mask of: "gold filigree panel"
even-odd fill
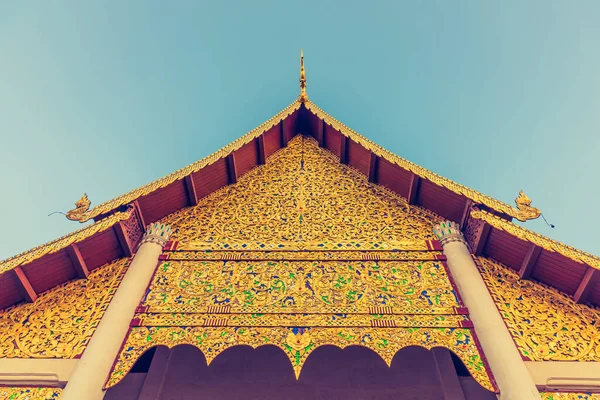
[[[326,328],[248,327],[225,327],[217,328],[195,327],[137,327],[131,329],[123,348],[128,351],[122,351],[106,385],[107,388],[113,386],[121,380],[141,355],[150,348],[161,345],[171,348],[178,345],[187,344],[194,346],[203,352],[208,364],[223,351],[236,345],[246,345],[255,348],[264,345],[275,345],[285,352],[292,364],[297,378],[307,358],[318,346],[333,345],[343,349],[348,346],[357,345],[369,348],[381,356],[389,366],[395,354],[404,347],[413,346],[421,346],[428,349],[435,347],[446,347],[453,351],[465,364],[475,380],[488,390],[494,390],[469,329],[459,328],[413,328],[391,329],[362,327]]]
[[[364,313],[375,307],[388,307],[396,313],[455,313],[454,309],[460,306],[444,267],[437,261],[279,261],[169,261],[162,262],[157,270],[144,303],[150,312],[173,312],[206,313],[213,306],[228,306],[232,312],[259,313]]]
[[[541,395],[542,400],[600,400],[600,394],[596,393],[597,394],[591,393],[575,393],[553,392],[542,392]]]
[[[375,252],[357,251],[247,251],[187,251],[181,252],[165,253],[167,260],[180,261],[193,261],[238,260],[242,259],[260,261],[270,260],[277,261],[285,260],[292,261],[331,261],[335,260],[346,261],[356,261],[373,260],[404,261],[408,260],[421,261],[431,261],[445,259],[441,251],[418,252],[412,251],[379,251]]]
[[[533,361],[600,361],[600,310],[576,303],[570,298],[555,289],[531,280],[521,280],[516,273],[496,262],[479,256],[477,262],[482,275],[522,355]]]
[[[40,295],[34,303],[21,304],[0,312],[0,358],[74,358],[82,353],[93,333],[121,280],[130,259],[121,259],[93,271],[87,279],[79,279],[62,285]]]
[[[256,313],[250,314],[224,313],[220,314],[200,313],[173,313],[169,314],[161,313],[140,313],[135,316],[136,324],[143,326],[159,326],[163,327],[172,326],[225,326],[248,327],[362,327],[434,327],[451,328],[469,325],[468,315],[416,315],[406,314],[402,315],[368,314],[263,314]]]
[[[62,393],[62,389],[58,388],[30,387],[0,387],[0,400],[58,400]]]
[[[432,230],[433,225],[442,221],[438,216],[420,207],[408,205],[405,199],[380,186],[368,182],[364,176],[351,167],[341,164],[333,154],[318,147],[316,140],[298,135],[288,145],[271,156],[266,164],[253,169],[241,177],[237,183],[223,188],[200,200],[197,206],[181,210],[163,219],[163,223],[170,224],[174,229],[171,240],[235,243],[258,242],[276,245],[281,243],[350,242],[361,243],[435,239]]]

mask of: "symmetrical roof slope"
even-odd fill
[[[298,99],[263,124],[211,155],[158,180],[90,209],[87,197],[79,201],[76,208],[68,213],[69,218],[83,222],[94,218],[95,224],[49,243],[0,262],[0,309],[24,300],[34,301],[37,294],[75,277],[86,277],[89,271],[116,258],[130,255],[134,252],[145,225],[185,207],[197,204],[198,200],[224,186],[236,183],[237,178],[256,166],[263,164],[270,155],[287,144],[293,136],[300,133],[314,137],[320,146],[335,154],[342,163],[350,165],[368,177],[369,181],[383,185],[414,204],[424,207],[447,219],[461,223],[475,254],[489,256],[518,271],[523,278],[531,277],[558,288],[581,302],[585,300],[600,306],[600,258],[565,245],[513,224],[512,218],[526,220],[538,217],[540,211],[530,206],[530,200],[524,195],[518,196],[516,208],[452,181],[399,157],[377,145],[333,118],[308,99],[306,92],[306,82],[304,74]]]

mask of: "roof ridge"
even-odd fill
[[[342,123],[327,113],[310,100],[307,100],[304,104],[308,110],[312,111],[317,117],[321,118],[327,123],[368,150],[394,164],[436,184],[468,198],[472,200],[476,203],[482,204],[496,210],[523,221],[529,219],[522,210],[513,207],[508,204],[444,177],[438,174],[405,159],[389,151],[360,134]]]
[[[157,189],[165,187],[172,183],[213,163],[250,142],[300,108],[301,104],[297,99],[295,101],[266,121],[257,127],[225,146],[213,153],[199,160],[165,176],[110,200],[104,202],[88,210],[86,208],[80,212],[72,219],[81,222],[85,222],[93,218],[111,211],[119,207],[127,204],[144,195],[151,193]]]
[[[483,210],[474,209],[470,212],[470,216],[483,221],[495,228],[508,233],[518,238],[532,243],[546,250],[558,253],[570,259],[587,265],[595,269],[600,270],[600,257],[568,245],[513,223]]]

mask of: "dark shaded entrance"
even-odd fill
[[[366,348],[354,346],[342,350],[332,346],[325,346],[317,349],[308,358],[299,379],[295,379],[292,366],[283,351],[273,346],[264,346],[254,350],[246,345],[228,349],[221,354],[208,367],[202,352],[191,346],[180,346],[170,350],[161,347],[157,349],[150,361],[149,356],[141,359],[133,370],[117,385],[108,391],[105,400],[193,400],[200,399],[221,400],[244,399],[279,400],[307,400],[312,399],[345,400],[413,399],[432,400],[454,399],[459,400],[495,400],[495,395],[482,388],[470,377],[458,376],[449,351],[444,349],[427,350],[417,347],[406,348],[395,355],[390,368],[377,354]]]

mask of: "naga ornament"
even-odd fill
[[[75,202],[76,208],[70,210],[66,213],[66,217],[70,220],[84,222],[89,218],[86,218],[86,214],[89,210],[91,203],[88,197],[85,193],[79,200]]]
[[[524,222],[525,221],[534,219],[538,218],[541,214],[540,210],[530,205],[532,201],[521,189],[518,196],[515,200],[519,212],[514,216],[519,220]]]

